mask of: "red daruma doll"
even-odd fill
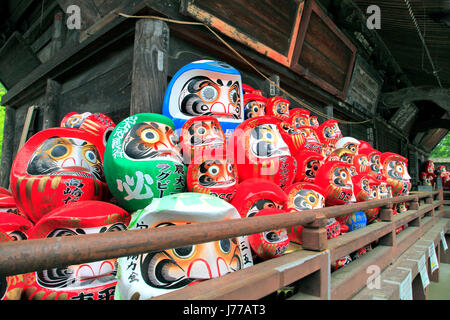
[[[103,144],[105,147],[109,137],[116,126],[114,122],[107,116],[101,113],[93,113],[87,112],[80,114],[73,112],[66,115],[61,122],[60,126],[68,128],[75,128],[84,130],[91,133],[98,138],[98,144]]]
[[[318,136],[321,143],[328,147],[336,148],[335,147],[335,146],[339,139],[343,138],[343,136],[340,129],[338,125],[338,121],[334,120],[327,120],[319,126],[316,130]]]
[[[379,187],[382,182],[368,175],[363,174],[359,174],[352,177],[352,181],[354,185],[354,190],[357,203],[358,202],[362,202],[372,200],[376,200],[380,199],[379,194]],[[368,224],[375,220],[378,216],[379,212],[379,208],[373,208],[367,210],[364,212],[367,218],[367,224]]]
[[[115,287],[117,280],[115,276],[117,272],[116,267],[117,259],[104,260],[67,266],[59,266],[51,269],[43,270],[32,273],[32,282],[25,288],[24,297],[29,300],[113,300]],[[126,230],[131,216],[124,210],[109,203],[97,201],[83,201],[56,209],[41,219],[29,233],[30,239],[37,239],[84,235],[102,233],[116,232]]]
[[[198,156],[189,164],[187,176],[187,185],[188,191],[193,192],[209,194],[220,198],[230,203],[236,192],[237,184],[237,174],[235,166],[232,159],[224,156],[218,156],[210,158]]]
[[[290,104],[290,101],[281,97],[277,96],[268,99],[266,105],[266,114],[267,116],[271,116],[283,121],[290,122],[290,112],[289,108]]]
[[[307,182],[314,183],[317,172],[324,161],[324,157],[320,154],[316,152],[307,149],[303,149],[294,156],[297,162],[297,171],[295,179],[295,182]]]
[[[382,173],[386,179],[387,184],[391,186],[392,193],[393,197],[402,196],[408,195],[411,188],[410,178],[407,167],[408,161],[406,158],[394,153],[383,153],[381,156],[381,163]],[[399,214],[406,211],[406,207],[404,203],[399,203],[396,208]]]
[[[315,183],[325,189],[326,202],[326,206],[341,205],[356,201],[354,194],[350,170],[350,164],[339,161],[330,161],[322,165],[319,169],[316,176]]]
[[[246,120],[234,130],[228,146],[228,153],[233,155],[234,162],[237,167],[240,182],[250,178],[260,178],[270,180],[282,188],[289,186],[293,182],[296,172],[296,161],[292,156],[288,146],[282,137],[277,126],[279,120],[269,117],[259,117]]]
[[[310,126],[310,111],[300,108],[297,108],[290,110],[290,124],[294,127],[299,128],[297,127]]]
[[[24,217],[12,213],[0,212],[0,243],[8,241],[13,241],[26,240],[28,237],[27,233],[33,228],[33,224]],[[0,300],[20,300],[24,289],[25,289],[25,281],[26,275],[15,275],[6,277],[0,274]]]
[[[103,165],[104,146],[98,142],[97,138],[90,133],[80,129],[62,128],[52,128],[40,132],[29,139],[19,151],[12,165],[10,183],[12,192],[20,212],[24,213],[32,222],[36,223],[46,214],[56,208],[80,201],[89,200],[102,200],[107,198],[109,194],[104,178]]]
[[[180,139],[180,143],[182,150],[185,165],[188,165],[195,156],[212,156],[218,149],[222,150],[226,148],[226,140],[225,135],[219,122],[215,116],[196,116],[186,121],[181,130]]]
[[[245,181],[239,184],[236,190],[236,193],[231,203],[238,211],[242,218],[251,217],[255,215],[258,212],[264,209],[282,209],[286,206],[287,197],[286,193],[277,185],[270,181],[262,179],[253,178]]]
[[[324,190],[316,184],[310,183],[296,183],[285,189],[288,198],[286,206],[288,211],[297,211],[310,210],[317,209],[325,207],[325,203]],[[302,241],[302,232],[304,227],[300,225],[298,226],[294,226],[288,229],[288,236],[290,240],[301,245]]]
[[[277,257],[283,255],[286,251],[289,244],[289,240],[286,228],[281,228],[279,229],[266,231],[254,234],[248,236],[248,240],[253,252],[259,257],[265,260]],[[263,209],[255,214],[255,217],[273,215],[286,213],[282,210],[278,209]]]
[[[366,156],[369,162],[369,166],[370,168],[368,174],[379,180],[382,178],[381,168],[381,164],[380,160],[381,152],[375,149],[373,149],[371,145],[364,141],[360,141],[360,144],[358,154],[361,154]]]

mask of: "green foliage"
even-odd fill
[[[3,138],[3,134],[5,115],[5,107],[0,106],[0,159],[1,159],[2,148]],[[4,84],[0,83],[0,105],[1,105],[2,96],[6,94],[6,88],[2,85]]]
[[[449,158],[450,156],[450,131],[441,141],[435,148],[432,152],[430,156],[430,158]]]

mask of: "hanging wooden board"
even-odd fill
[[[375,115],[383,81],[381,77],[377,76],[368,63],[359,55],[356,60],[351,80],[348,91],[347,102],[356,108],[370,116]]]
[[[314,0],[306,0],[302,19],[294,52],[292,58],[291,69],[303,76],[326,91],[344,100],[346,96],[356,56],[356,48],[352,43],[325,13]]]
[[[269,0],[265,1],[255,0],[242,1],[236,0],[221,1],[199,0],[182,0],[181,12],[194,18],[219,31],[223,34],[246,45],[247,46],[285,66],[290,67],[291,63],[299,28],[303,15],[304,1],[280,0]]]

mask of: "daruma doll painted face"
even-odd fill
[[[315,127],[313,128],[318,128],[320,124],[319,125],[318,117],[316,116],[310,116],[310,126]]]
[[[375,178],[380,180],[382,176],[381,169],[381,163],[380,158],[381,154],[382,153],[377,150],[372,148],[371,145],[364,141],[360,141],[360,144],[358,153],[366,156],[369,162],[370,169],[368,173],[370,175],[374,177]]]
[[[338,161],[330,161],[322,165],[316,175],[315,183],[322,187],[325,191],[326,203],[327,206],[340,205],[356,201],[354,194],[349,164]]]
[[[248,240],[253,252],[259,257],[265,260],[277,257],[283,255],[286,251],[289,244],[289,240],[286,228],[281,228],[279,229],[271,230],[258,233],[254,234],[248,236]],[[286,213],[282,210],[278,209],[263,209],[255,214],[255,217],[262,216],[266,216],[280,214]]]
[[[372,200],[376,200],[380,199],[379,191],[379,187],[382,182],[376,179],[371,176],[363,174],[360,174],[352,177],[352,181],[354,186],[354,191],[357,202],[362,202]],[[373,208],[367,210],[364,212],[367,218],[367,223],[374,221],[378,216],[379,208]]]
[[[370,163],[366,155],[364,154],[358,154],[353,157],[353,164],[358,174],[368,174],[370,171]]]
[[[164,196],[185,191],[187,168],[183,163],[178,140],[172,121],[168,118],[159,114],[143,113],[128,117],[116,126],[108,142],[105,153],[105,174],[109,189],[120,205],[129,212],[133,212],[146,206],[155,198],[160,198]]]
[[[260,116],[265,116],[266,114],[266,108],[267,98],[261,95],[257,94],[250,93],[246,93],[245,95],[244,93],[244,111],[245,119],[247,119]]]
[[[406,158],[394,153],[383,153],[381,156],[382,173],[386,179],[386,182],[392,187],[392,196],[399,196],[408,195],[411,188],[410,177],[407,167],[408,161]]]
[[[188,64],[181,68],[174,76],[170,82],[166,91],[163,106],[163,114],[173,120],[176,130],[180,129],[188,119],[197,116],[208,115],[217,117],[227,137],[229,137],[234,129],[244,120],[244,112],[242,84],[241,75],[238,70],[223,62],[210,60],[200,60]]]
[[[288,146],[283,139],[280,133],[277,125],[279,120],[269,117],[259,117],[246,120],[235,130],[231,138],[228,146],[229,150],[233,156],[234,162],[237,167],[240,182],[250,178],[261,178],[269,180],[273,182],[282,188],[286,187],[292,183],[296,172],[296,163],[294,158],[292,157]]]
[[[119,258],[118,284],[116,290],[116,299],[131,300],[143,300],[179,289],[203,280],[219,277],[252,265],[253,263],[247,236],[215,241],[150,252],[133,256]],[[149,206],[133,214],[133,219],[130,224],[128,230],[145,229],[156,229],[205,222],[241,219],[234,207],[225,201],[213,196],[199,193],[181,193],[153,200]]]
[[[80,129],[64,128],[50,128],[42,131],[31,137],[19,151],[12,165],[10,183],[12,192],[20,212],[24,213],[31,221],[35,223],[46,214],[54,209],[75,202],[87,200],[102,200],[107,198],[108,194],[103,171],[103,160],[104,148],[103,144],[95,144],[98,140],[92,134]]]
[[[300,108],[297,108],[290,110],[290,123],[293,127],[297,127],[310,126],[310,111]]]
[[[356,155],[358,154],[359,149],[360,141],[354,138],[350,137],[343,137],[337,141],[335,145],[336,149],[345,148],[349,150],[352,153]]]
[[[193,158],[197,156],[202,156],[207,157],[213,155],[217,149],[226,149],[226,138],[218,119],[212,116],[198,116],[190,119],[184,124],[182,130],[181,128],[180,141],[185,165],[190,163]]]
[[[338,121],[334,120],[327,120],[319,126],[316,130],[318,136],[321,143],[326,145],[328,146],[335,147],[335,145],[339,139],[343,138],[343,136],[340,129],[338,125]]]
[[[24,298],[31,300],[83,300],[87,299],[98,300],[113,300],[116,281],[116,259],[105,260],[55,268],[34,272],[32,283],[27,286],[24,292]],[[59,208],[49,213],[39,221],[29,233],[29,239],[38,239],[95,234],[124,231],[129,222],[130,216],[125,210],[109,203],[97,201],[83,201],[71,205]]]
[[[80,114],[73,112],[66,115],[61,122],[60,126],[68,128],[76,128],[84,130],[89,132],[96,136],[99,140],[99,142],[106,146],[108,140],[110,135],[115,127],[115,123],[107,116],[101,113],[97,113],[91,114],[90,112],[86,112],[82,114]]]
[[[324,159],[324,157],[318,153],[307,149],[303,149],[298,153],[296,154],[295,158],[297,162],[297,171],[295,179],[295,182],[314,182],[317,172],[322,164]]]
[[[282,209],[285,207],[287,200],[287,195],[281,188],[272,182],[264,179],[252,178],[245,181],[239,184],[236,190],[236,193],[231,203],[238,211],[242,218],[251,217],[255,215],[258,212],[264,209]]]
[[[325,207],[325,202],[324,189],[315,184],[311,183],[300,183],[296,183],[285,189],[288,199],[286,205],[286,211],[295,211],[310,210],[317,209]],[[304,227],[300,225],[288,228],[288,236],[291,241],[301,244],[302,242],[302,232]]]
[[[235,195],[238,182],[237,181],[237,173],[236,168],[231,158],[221,157],[218,156],[213,158],[197,157],[189,164],[187,178],[187,190],[191,192],[195,192],[209,194],[220,198],[228,202],[230,202]]]
[[[28,239],[28,233],[30,229],[34,226],[33,223],[24,217],[13,213],[1,212],[0,215],[0,242],[12,240],[10,241],[24,240]]]
[[[281,97],[272,97],[267,100],[266,109],[266,115],[271,116],[284,121],[289,122],[290,110],[289,112],[290,101],[285,99]]]

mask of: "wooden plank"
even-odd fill
[[[334,261],[361,248],[370,243],[378,239],[392,231],[392,224],[388,222],[379,222],[367,226],[364,228],[353,231],[343,234],[338,237],[328,240],[328,248],[331,253],[331,261]]]
[[[365,288],[355,295],[352,299],[359,300],[376,299],[380,297],[380,291],[385,299],[399,299],[399,283],[405,279],[409,270],[411,273],[412,285],[414,293],[414,299],[426,299],[426,289],[424,292],[418,273],[418,266],[417,262],[424,254],[427,264],[429,259],[428,250],[429,246],[432,242],[435,246],[439,246],[440,238],[440,231],[449,223],[444,219],[439,219],[431,229],[424,233],[419,231],[415,228],[409,227],[399,234],[399,243],[405,244],[408,237],[414,241],[408,243],[408,249],[403,251],[398,250],[394,257],[398,257],[391,266],[381,273],[381,280],[383,281],[382,288],[375,290]],[[394,291],[390,288],[385,288],[384,280],[397,283]],[[430,279],[438,280],[436,271],[430,275]],[[427,270],[430,273],[430,269]]]
[[[56,81],[50,79],[47,81],[47,85],[45,99],[45,104],[43,107],[43,130],[54,127],[59,126],[57,122],[57,118],[59,106],[59,98],[61,90],[61,85]]]
[[[304,11],[304,15],[296,43],[292,59],[291,69],[309,80],[324,90],[336,96],[342,100],[345,100],[346,95],[356,57],[356,48],[351,42],[337,27],[334,23],[313,0],[307,0]],[[318,40],[317,37],[323,39],[323,41]],[[311,31],[312,29],[312,34],[308,35]],[[335,75],[334,73],[340,74],[342,75]]]
[[[333,62],[326,56],[305,42],[302,52],[299,59],[299,66],[302,66],[306,71],[315,75],[340,91],[344,89],[345,82],[347,74],[337,68]]]
[[[320,52],[332,62],[335,64],[335,68],[344,73],[346,73],[347,69],[352,57],[352,53],[350,50],[332,30],[315,12],[312,12],[305,39],[305,42]]]
[[[0,80],[8,90],[15,85],[24,77],[41,64],[41,63],[29,46],[24,41],[20,33],[16,31],[8,40],[4,46],[0,50]],[[20,61],[20,63],[10,63],[13,61]]]
[[[347,265],[339,269],[331,274],[331,300],[344,300],[349,299],[366,286],[368,278],[372,274],[367,272],[369,266],[376,265],[383,271],[392,261],[393,257],[393,251],[392,247],[382,246],[376,246],[373,250]]]
[[[182,2],[181,11],[186,14],[203,23],[218,30],[222,33],[265,55],[283,65],[290,66],[290,58],[293,53],[294,44],[297,37],[298,29],[302,16],[304,1],[275,0],[265,1],[252,0],[244,2],[236,0],[229,0],[225,7],[223,3],[205,0],[186,0]]]
[[[132,86],[130,113],[132,115],[145,112],[162,113],[162,109],[165,92],[167,88],[168,64],[169,28],[166,22],[150,19],[141,19],[136,24],[133,65]]]
[[[34,105],[29,107],[27,113],[20,140],[18,148],[19,151],[22,148],[26,141],[27,141],[31,124],[32,123],[34,119],[35,113],[38,108],[38,107]]]
[[[324,266],[324,262],[328,263],[328,257],[327,252],[317,253],[305,250],[299,250],[274,259],[267,260],[248,268],[239,270],[221,277],[198,283],[193,286],[189,286],[182,289],[153,298],[152,300],[188,300],[192,299],[209,300],[245,300],[260,299],[281,288],[297,280],[305,277],[315,272]],[[320,280],[316,277],[314,282],[321,288]],[[325,283],[329,282],[325,279]]]

